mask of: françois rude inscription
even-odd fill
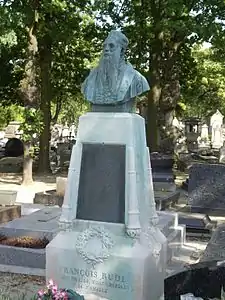
[[[124,275],[120,275],[115,273],[99,272],[95,270],[82,269],[76,268],[66,267],[62,267],[61,272],[63,280],[72,281],[75,288],[82,290],[86,290],[91,292],[95,292],[107,295],[109,289],[115,289],[128,290],[130,289],[127,278],[126,279]]]

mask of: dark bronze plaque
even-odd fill
[[[97,144],[83,144],[82,158],[78,196],[77,219],[91,220],[104,222],[119,223],[124,223],[125,203],[125,145]]]

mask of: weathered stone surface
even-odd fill
[[[178,199],[179,199],[180,193],[179,191],[171,192],[162,192],[156,191],[155,194],[156,209],[160,211],[170,207],[176,203],[177,203]]]
[[[57,190],[46,190],[48,191],[36,193],[34,199],[34,204],[54,205],[57,205],[61,207],[63,203],[63,195],[58,195],[56,191]]]
[[[218,227],[212,235],[212,236],[201,258],[201,261],[207,261],[218,260],[220,261],[225,260],[225,224],[219,226]]]
[[[0,190],[0,205],[13,205],[15,204],[17,195],[17,191],[11,190]]]
[[[62,209],[55,207],[47,207],[37,211],[29,215],[23,216],[22,218],[16,219],[0,226],[0,233],[9,236],[29,236],[37,238],[41,238],[46,237],[50,240],[52,239],[54,235],[58,232],[58,219]]]
[[[224,214],[225,210],[225,184],[224,186],[225,178],[225,166],[220,164],[211,164],[213,165],[205,164],[195,164],[190,168],[188,189],[189,199],[189,203],[191,206],[191,211],[198,213],[206,213],[210,215],[210,213]]]
[[[0,161],[0,173],[20,173],[22,171],[23,161],[23,157],[2,157]]]
[[[0,223],[5,223],[17,218],[20,218],[21,216],[21,206],[17,205],[13,206],[0,207]]]

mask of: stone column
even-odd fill
[[[59,224],[62,229],[68,229],[72,227],[73,219],[74,219],[76,215],[77,205],[78,196],[79,182],[81,165],[82,151],[82,144],[81,142],[77,142],[73,147],[72,153],[71,156],[70,165],[68,171],[68,177],[67,184],[65,192],[64,200],[62,208],[62,212],[61,216],[59,220]]]
[[[132,237],[137,235],[140,231],[141,230],[140,221],[140,214],[138,201],[137,182],[137,177],[135,163],[135,157],[134,148],[130,146],[129,147],[128,145],[126,153],[127,157],[126,161],[127,163],[126,173],[127,171],[126,190],[126,205],[128,205],[127,215],[126,217],[127,221],[126,226],[128,235],[132,236]]]

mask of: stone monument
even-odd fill
[[[213,114],[210,119],[211,131],[212,138],[211,136],[212,149],[213,148],[218,149],[222,147],[223,145],[223,135],[222,131],[223,119],[224,117],[218,109],[216,112],[216,113]]]
[[[119,31],[111,31],[104,43],[103,55],[97,68],[93,70],[83,84],[82,90],[87,100],[91,102],[92,111],[80,117],[77,134],[77,140],[73,148],[71,157],[66,190],[59,224],[61,229],[60,233],[49,243],[46,249],[46,276],[47,282],[51,277],[61,288],[71,288],[83,295],[92,293],[97,296],[112,300],[137,300],[159,299],[163,296],[166,262],[167,242],[165,237],[157,227],[158,217],[155,207],[152,178],[150,157],[146,142],[144,119],[133,112],[135,107],[135,97],[149,89],[146,79],[129,64],[125,62],[124,56],[128,42],[126,36]]]

